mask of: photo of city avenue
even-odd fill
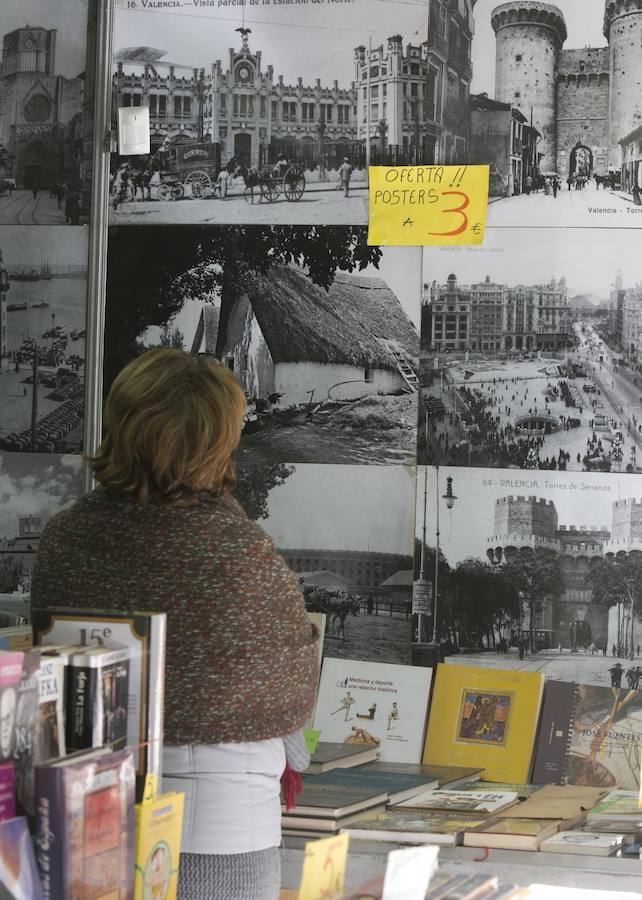
[[[506,468],[607,472],[642,472],[642,298],[636,232],[561,230],[552,233],[521,229],[488,231],[485,246],[455,252],[443,249],[425,249],[420,382],[419,463]]]
[[[642,3],[607,0],[558,0],[554,4],[537,0],[431,0],[428,38],[429,96],[427,128],[433,143],[428,161],[445,164],[489,164],[490,170],[488,224],[492,226],[642,227]]]

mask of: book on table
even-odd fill
[[[580,817],[585,818],[588,811],[603,797],[606,792],[599,788],[564,785],[546,785],[519,805],[519,817],[534,819],[551,819],[555,818],[568,820]],[[498,811],[498,816],[512,816],[517,815],[514,810]]]
[[[129,667],[127,717],[127,743],[134,748],[137,779],[137,798],[142,799],[146,773],[160,777],[161,767],[165,648],[166,644],[166,614],[137,611],[52,608],[34,610],[32,620],[35,644],[56,644],[98,646],[116,650],[127,647],[129,651]]]
[[[642,810],[640,806],[640,795],[638,791],[620,790],[615,790],[610,792],[587,812],[587,822],[598,822],[602,820],[616,821],[621,819],[623,823],[642,821]]]
[[[541,784],[524,784],[509,782],[485,782],[484,779],[467,783],[465,782],[458,786],[458,790],[465,791],[491,790],[513,792],[517,793],[518,799],[521,801],[527,799],[543,787]]]
[[[536,851],[545,839],[557,833],[564,824],[564,820],[552,819],[528,819],[516,817],[508,818],[493,817],[481,825],[466,831],[463,837],[463,846],[500,849]]]
[[[441,788],[458,789],[462,784],[476,785],[481,775],[482,769],[469,768],[454,766],[426,765],[419,763],[397,763],[388,761],[379,760],[361,765],[359,771],[369,771],[386,775],[393,775],[423,777],[436,783],[436,787]],[[494,784],[488,789],[494,789]]]
[[[395,803],[412,797],[418,794],[440,786],[436,780],[420,775],[381,772],[375,769],[369,770],[364,766],[347,769],[336,769],[317,775],[302,775],[302,784],[320,784],[349,787],[357,789],[372,789],[387,793],[388,802]]]
[[[545,676],[537,672],[512,671],[451,664],[438,664],[422,762],[429,764],[450,764],[481,767],[485,781],[525,783],[529,781]]]
[[[302,786],[302,792],[296,797],[296,807],[287,814],[289,818],[295,819],[300,816],[314,816],[338,818],[376,805],[383,804],[387,801],[388,794],[379,787],[366,787],[360,788],[349,786],[330,784],[316,784],[314,778],[306,779]],[[285,804],[282,804],[282,810],[285,814]]]
[[[533,781],[545,783],[588,785],[610,789],[618,788],[636,790],[640,789],[640,764],[633,749],[640,746],[642,739],[642,690],[637,690],[551,681],[546,688],[533,771]]]
[[[415,796],[408,800],[395,804],[394,808],[399,809],[411,808],[416,809],[439,810],[452,812],[481,813],[488,815],[495,814],[503,810],[514,807],[519,802],[517,792],[483,791],[462,791],[442,789],[425,792]]]
[[[461,844],[464,832],[482,824],[488,819],[487,815],[463,814],[392,808],[381,812],[364,814],[346,828],[352,839],[406,843],[432,843],[445,846],[451,846]]]
[[[377,754],[377,748],[373,746],[369,747],[320,740],[311,758],[311,763],[305,771],[306,774],[322,773],[338,768],[345,768],[357,766],[376,760]]]
[[[561,831],[542,842],[539,849],[544,852],[565,853],[596,856],[610,856],[623,846],[625,836],[621,834],[614,834],[595,831],[572,831]]]
[[[291,836],[307,836],[324,837],[336,833],[356,820],[362,815],[362,811],[340,816],[293,815],[290,813],[282,815],[282,833]],[[385,807],[383,803],[373,807],[372,811],[383,811]]]
[[[133,848],[134,830],[135,769],[131,750],[111,751],[106,747],[68,755],[36,768],[37,817],[36,822],[36,858],[47,895],[53,898],[81,898],[108,897],[112,900],[130,900],[133,888],[134,866]]]
[[[420,763],[427,711],[432,670],[428,668],[326,657],[323,662],[313,728],[320,731],[320,740],[335,741],[377,749],[379,759],[387,761]]]

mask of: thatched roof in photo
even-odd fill
[[[382,279],[337,273],[329,292],[315,285],[299,267],[274,266],[266,276],[249,276],[245,286],[254,312],[274,362],[304,362],[333,363],[376,368],[396,369],[396,361],[384,341],[412,359],[417,360],[419,353],[418,333],[395,295]]]

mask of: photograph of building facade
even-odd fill
[[[522,228],[513,230],[489,229],[483,248],[452,252],[441,249],[425,249],[421,347],[418,460],[422,463],[590,471],[639,472],[642,447],[642,379],[639,364],[642,333],[642,292],[635,251],[637,230],[619,232],[574,229],[552,232]]]
[[[56,23],[57,27],[47,27],[39,22],[25,26],[19,3],[8,0],[0,13],[0,33],[2,41],[2,63],[0,69],[0,224],[77,224],[88,215],[91,171],[91,156],[93,116],[91,86],[86,85],[86,53],[88,8],[92,0],[65,5],[58,0],[43,18]],[[18,27],[8,29],[9,22],[20,23]]]
[[[466,162],[491,164],[491,197],[511,197],[546,187],[549,196],[556,175],[564,207],[571,205],[568,190],[589,188],[590,202],[597,206],[596,193],[600,184],[610,192],[608,203],[615,213],[624,211],[632,199],[632,176],[623,174],[633,137],[642,117],[642,5],[636,0],[587,0],[581,10],[562,0],[557,5],[531,0],[500,3],[489,0],[443,5],[462,7],[458,15],[452,12],[449,28],[458,33],[458,21],[468,22],[460,52],[468,52],[470,99],[467,125],[459,128],[466,141]],[[518,154],[530,160],[530,166],[508,164],[500,135],[509,142],[513,116],[520,117],[527,133]],[[444,144],[439,162],[461,162],[461,152],[452,148],[449,155]],[[439,1],[431,18],[431,31],[448,19],[448,9],[438,15]],[[442,118],[446,121],[448,106],[459,116],[461,102],[453,97],[444,104]],[[495,102],[514,112],[502,120],[490,113]],[[575,33],[591,40],[582,47],[572,46]],[[494,209],[496,217],[490,224],[507,224]],[[492,70],[487,62],[491,57],[495,60]],[[485,108],[485,116],[480,116],[479,105]],[[534,148],[531,135],[537,133]],[[577,208],[569,216],[580,214]]]
[[[464,646],[468,664],[498,665],[497,656],[477,655],[475,647],[495,648],[503,638],[507,647],[516,648],[520,641],[537,654],[524,661],[515,654],[501,657],[500,667],[536,668],[553,678],[610,685],[609,668],[617,656],[640,657],[642,638],[637,594],[633,602],[618,594],[617,578],[626,570],[628,577],[639,564],[642,529],[642,502],[634,495],[641,479],[596,475],[588,485],[569,473],[521,478],[514,473],[446,467],[439,476],[451,478],[457,502],[443,513],[440,544],[439,621],[441,636]],[[421,536],[423,497],[418,495],[417,534]],[[434,535],[427,531],[427,546],[434,565]],[[429,484],[434,485],[434,470],[428,472]],[[424,490],[421,470],[417,484]],[[567,519],[575,513],[579,522]]]

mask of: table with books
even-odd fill
[[[385,872],[389,853],[399,847],[438,845],[441,874],[487,877],[495,880],[493,889],[475,896],[498,897],[537,882],[571,888],[642,892],[640,777],[640,740],[642,736],[642,692],[579,685],[546,679],[541,673],[441,664],[433,680],[429,669],[325,658],[323,664],[313,730],[320,738],[294,809],[283,809],[284,856],[284,887],[297,886],[306,841],[347,832],[350,842],[346,882],[350,889]],[[435,897],[449,897],[449,889],[435,886]],[[452,896],[469,896],[459,886]]]

